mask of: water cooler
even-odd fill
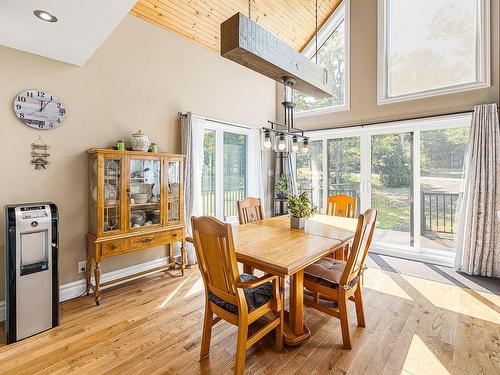
[[[30,204],[9,205],[5,207],[5,222],[6,226],[5,245],[5,267],[6,281],[5,285],[6,305],[6,319],[5,326],[6,342],[9,344],[59,325],[59,291],[58,268],[58,210],[54,203],[35,203]]]

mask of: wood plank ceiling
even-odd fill
[[[220,52],[220,24],[228,18],[238,12],[248,15],[248,0],[139,0],[131,11],[132,14],[169,31],[176,33],[216,52]],[[316,0],[251,0],[252,6],[252,19],[274,34],[297,51],[301,51],[314,36],[315,30],[315,8]],[[327,20],[342,0],[318,0],[318,20],[319,28]]]

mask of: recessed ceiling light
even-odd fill
[[[57,22],[57,17],[54,16],[48,12],[43,10],[34,10],[33,13],[35,16],[44,21],[49,22]]]

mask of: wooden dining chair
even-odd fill
[[[238,214],[239,218],[239,224],[246,224],[251,222],[263,220],[264,216],[261,202],[261,198],[247,197],[247,198],[237,201]]]
[[[338,216],[350,218],[354,218],[356,210],[356,198],[350,196],[344,195],[334,195],[332,196],[328,196],[327,201],[327,207],[326,214],[333,216]]]
[[[194,244],[205,289],[205,311],[201,347],[200,359],[206,358],[209,354],[212,326],[222,319],[238,327],[235,374],[243,374],[245,365],[245,358],[246,350],[271,331],[275,329],[276,343],[277,350],[281,350],[283,346],[283,329],[284,315],[282,281],[276,276],[267,274],[259,278],[239,272],[236,259],[231,225],[223,223],[214,217],[191,217]],[[266,315],[268,323],[248,338],[249,325]]]
[[[375,227],[377,212],[373,209],[368,209],[364,214],[360,214],[349,257],[347,262],[330,258],[323,258],[306,268],[304,272],[304,286],[309,295],[312,295],[312,300],[305,299],[303,304],[340,319],[344,349],[351,349],[347,304],[348,300],[354,301],[356,309],[358,327],[365,327],[365,322],[360,281],[364,268],[366,257],[370,247]],[[331,301],[336,302],[337,307],[332,307]]]

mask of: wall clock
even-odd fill
[[[61,101],[55,96],[45,91],[37,90],[27,90],[18,94],[14,100],[14,110],[18,118],[27,125],[33,128],[46,130],[56,128],[63,122],[66,111]]]

